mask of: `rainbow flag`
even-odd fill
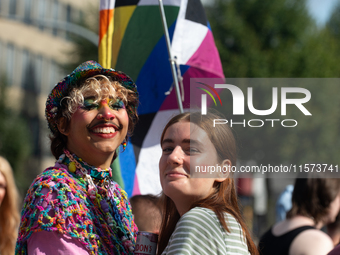
[[[168,120],[174,115],[179,113],[166,43],[159,6],[158,0],[101,0],[100,7],[100,23],[99,62],[105,67],[111,67],[126,73],[136,82],[140,96],[140,105],[138,109],[140,119],[125,151],[119,155],[119,168],[124,183],[124,187],[129,196],[136,194],[158,194],[161,190],[159,179],[158,164],[161,153],[159,141],[162,130]],[[221,62],[203,6],[199,0],[163,0],[166,19],[171,42],[171,52],[177,63],[177,72],[183,81],[180,89],[183,101],[183,108],[187,110],[190,106],[190,78],[224,78]]]

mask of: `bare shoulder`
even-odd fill
[[[334,247],[331,238],[325,233],[320,230],[315,229],[312,229],[304,231],[296,237],[292,243],[289,251],[289,255],[300,255],[304,254],[313,255],[325,255],[329,253]]]

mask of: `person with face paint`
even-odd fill
[[[135,225],[126,193],[111,179],[112,173],[111,164],[116,159],[120,144],[123,151],[126,146],[127,138],[132,132],[138,117],[137,114],[138,96],[136,85],[127,75],[122,72],[104,68],[94,61],[87,61],[79,66],[55,86],[47,98],[45,113],[51,133],[51,150],[57,161],[54,166],[48,168],[33,181],[25,198],[16,249],[16,253],[21,254],[133,254],[137,230]]]
[[[214,119],[224,119],[220,115],[210,113],[203,115],[199,112],[180,114],[172,118],[165,127],[161,136],[162,155],[159,162],[160,181],[163,191],[163,217],[158,245],[158,255],[193,254],[231,254],[258,255],[257,249],[243,220],[239,209],[234,181],[232,177],[232,171],[226,171],[220,174],[203,173],[195,176],[196,169],[212,166],[228,169],[236,165],[236,143],[231,129],[226,125],[217,125],[212,129]]]
[[[7,255],[14,254],[15,246],[20,218],[18,206],[19,202],[19,196],[17,188],[14,180],[13,173],[12,169],[9,163],[4,157],[0,156],[0,254]]]

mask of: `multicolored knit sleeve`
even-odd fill
[[[31,235],[40,231],[53,231],[70,236],[77,239],[88,250],[89,254],[134,254],[131,252],[127,251],[121,241],[121,237],[117,233],[117,228],[113,228],[108,225],[104,213],[101,209],[96,200],[92,200],[88,197],[87,190],[87,184],[83,178],[77,178],[70,173],[65,169],[48,168],[36,178],[29,189],[24,201],[23,209],[21,215],[21,220],[16,248],[16,254],[27,254],[27,242]],[[132,219],[132,214],[128,204],[126,204],[127,199],[124,191],[117,187],[112,197],[114,201],[118,202],[118,206],[109,203],[112,216],[117,219],[121,218],[119,211],[120,209],[127,216],[120,220],[126,225],[126,232],[135,238],[136,232],[134,223]]]
[[[58,169],[48,168],[35,179],[29,189],[24,201],[16,249],[16,254],[26,254],[27,248],[27,241],[32,234],[41,231],[56,231],[61,234],[67,234],[80,240],[84,246],[90,246],[92,241],[88,238],[87,229],[82,226],[84,220],[88,218],[85,202],[86,198],[86,194],[85,183],[71,177],[66,169]]]

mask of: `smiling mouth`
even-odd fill
[[[113,134],[122,129],[122,126],[116,124],[112,122],[108,122],[102,121],[98,123],[97,123],[94,125],[90,126],[90,125],[87,127],[89,131],[90,132],[96,134],[101,134],[105,135],[109,134]]]
[[[106,134],[115,133],[116,131],[114,127],[98,127],[96,128],[95,128],[91,130],[94,133],[96,133],[101,134],[99,133]]]
[[[178,172],[170,172],[166,174],[166,176],[171,177],[182,177],[180,176],[184,177],[187,177],[187,174],[182,173]]]

